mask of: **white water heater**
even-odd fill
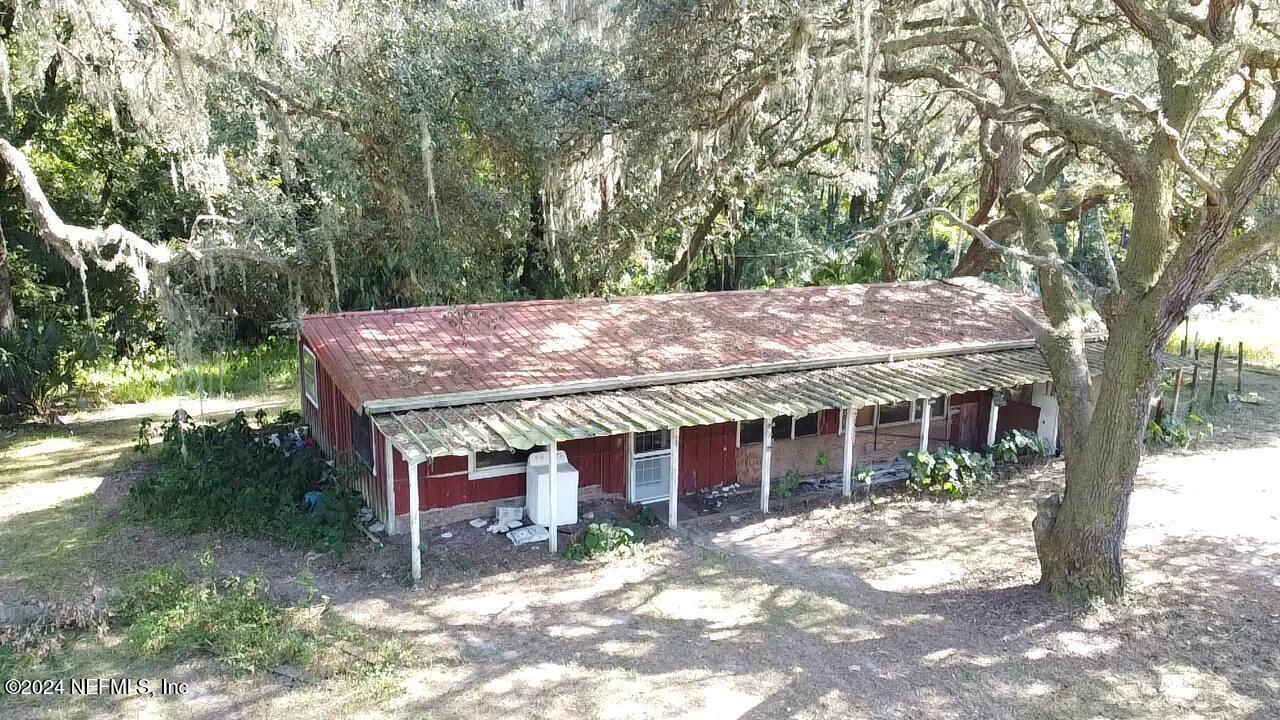
[[[546,451],[531,453],[527,461],[526,492],[526,508],[533,524],[547,526],[550,522],[550,514],[549,479],[550,475],[549,456]],[[557,451],[556,525],[571,525],[577,523],[579,474],[577,469],[569,463],[565,451]]]

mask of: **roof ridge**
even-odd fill
[[[690,291],[628,295],[612,295],[533,299],[450,304],[331,312],[303,315],[301,320],[382,315],[418,313],[429,311],[445,311],[458,308],[486,308],[499,307],[516,308],[555,304],[633,302],[643,300],[668,300],[680,298],[704,297],[708,299],[756,294],[814,292],[857,288],[861,290],[892,286],[902,287],[932,284],[941,284],[972,291],[977,289],[969,282],[953,282],[954,278],[941,278],[900,281],[887,281],[872,283],[850,283],[834,285],[814,285],[710,291]],[[1013,295],[1008,290],[979,278],[972,278],[976,282],[1006,294]]]

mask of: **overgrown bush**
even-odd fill
[[[181,411],[161,426],[164,438],[156,453],[157,469],[131,489],[127,510],[131,515],[176,532],[224,530],[275,537],[296,546],[341,552],[354,529],[352,522],[361,504],[350,481],[364,470],[345,466],[331,467],[293,414],[267,424],[264,413],[259,413],[259,428],[253,428],[242,412],[219,424],[197,424]]]
[[[991,456],[962,449],[956,449],[949,446],[942,446],[933,453],[927,451],[903,453],[912,469],[906,485],[912,490],[954,499],[966,497],[980,484],[990,480],[994,470],[994,462]]]
[[[17,412],[47,418],[52,416],[57,403],[65,398],[75,388],[77,372],[97,354],[97,343],[92,334],[82,335],[68,329],[56,318],[32,321],[24,320],[8,331],[0,332],[0,412]]]
[[[1046,457],[1050,454],[1051,450],[1046,440],[1037,433],[1018,429],[1009,431],[1002,435],[991,448],[991,453],[995,461],[1001,464],[1014,463],[1024,459],[1035,457]]]
[[[1185,422],[1171,415],[1165,417],[1163,423],[1153,420],[1149,423],[1147,439],[1149,444],[1185,449],[1212,435],[1213,431],[1213,424],[1206,421],[1199,415],[1192,413],[1187,416]]]
[[[644,540],[642,532],[639,527],[605,522],[589,524],[582,541],[572,545],[565,550],[564,557],[574,560],[583,560],[602,556],[617,551],[629,552],[633,546]]]
[[[189,582],[178,568],[148,570],[126,579],[113,614],[120,625],[128,627],[127,636],[133,651],[144,657],[200,651],[211,651],[235,670],[249,674],[283,664],[303,664],[313,650],[315,639],[311,634],[292,626],[283,610],[268,600],[265,581],[259,576],[217,581],[210,572],[196,583]]]

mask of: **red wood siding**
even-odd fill
[[[680,474],[679,491],[685,494],[734,482],[736,478],[736,440],[737,424],[732,422],[681,428],[679,454],[679,470]]]
[[[579,472],[579,487],[599,485],[604,492],[622,494],[626,493],[626,479],[627,435],[619,434],[562,442],[559,447],[565,451],[569,461]]]
[[[840,430],[840,409],[826,409],[821,412],[819,419],[819,434],[824,435],[838,434]]]
[[[1016,429],[1037,432],[1039,423],[1040,408],[1025,402],[1011,401],[999,409],[997,420],[997,438],[1010,430]]]
[[[337,462],[362,464],[352,449],[352,405],[336,386],[328,370],[317,356],[316,369],[316,386],[314,390],[319,406],[313,405],[302,389],[301,406],[303,419],[310,429],[310,433],[326,456]],[[381,520],[386,521],[386,504],[385,481],[367,471],[362,478],[356,482],[356,489]],[[381,463],[383,448],[381,435],[375,430],[370,434],[375,463]],[[304,342],[299,342],[299,375],[305,380],[301,371]],[[368,418],[359,415],[360,421],[368,422]]]
[[[949,434],[949,443],[955,447],[975,450],[986,443],[986,432],[990,414],[991,390],[980,390],[952,395],[950,399],[950,406],[952,410],[951,426]]]
[[[436,457],[431,464],[420,467],[419,487],[421,510],[431,509],[524,496],[526,489],[526,477],[523,473],[491,478],[471,479],[468,473],[468,458],[464,456]],[[559,444],[579,473],[579,486],[600,485],[605,492],[625,493],[625,434],[564,442]],[[395,452],[395,472],[396,514],[401,515],[409,512],[408,489],[408,468],[400,452]]]

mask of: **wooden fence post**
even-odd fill
[[[1189,342],[1189,318],[1184,320],[1184,335],[1181,346],[1181,354],[1184,358],[1187,355]]]
[[[1237,366],[1237,376],[1236,393],[1238,397],[1242,392],[1242,380],[1244,351],[1244,344],[1242,341],[1238,343]]]
[[[1216,391],[1216,384],[1218,376],[1218,371],[1222,345],[1221,339],[1218,339],[1215,344],[1215,349],[1212,370],[1210,391],[1209,396],[1209,400],[1211,404],[1215,401]]]
[[[1189,408],[1194,406],[1198,397],[1198,376],[1200,368],[1198,364],[1193,366],[1193,371],[1190,392]]]
[[[1184,375],[1183,369],[1178,369],[1175,374],[1171,413],[1174,418],[1177,418],[1183,383]]]

